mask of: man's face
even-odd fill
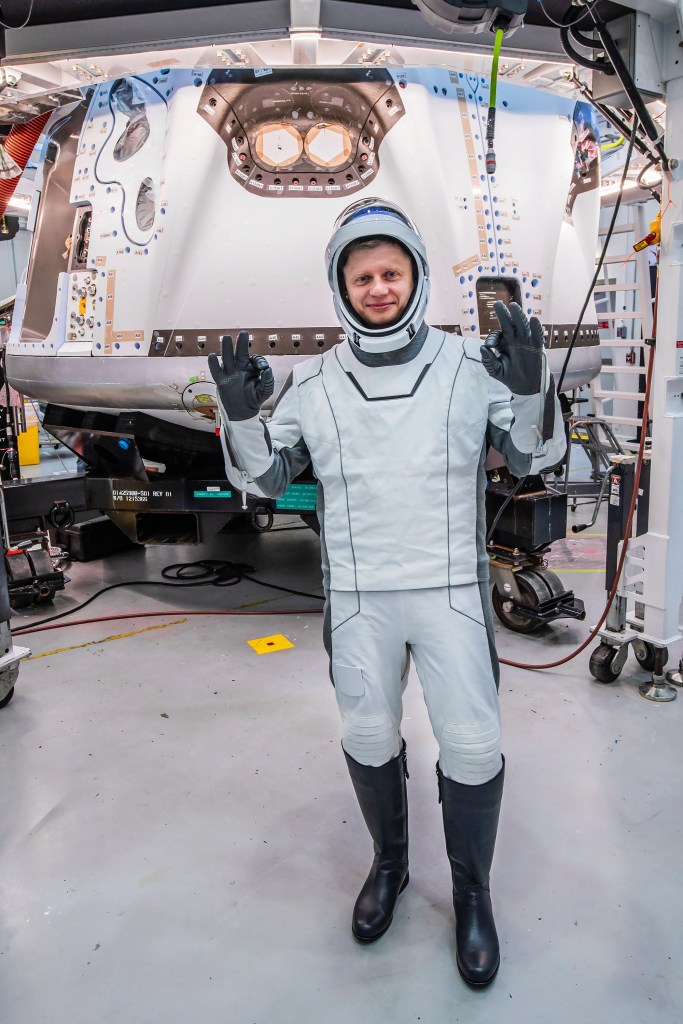
[[[388,242],[369,249],[356,249],[351,252],[343,271],[344,281],[350,303],[356,313],[368,324],[377,327],[391,324],[397,320],[406,308],[413,290],[413,271],[411,257],[398,245]]]

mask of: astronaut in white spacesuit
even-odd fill
[[[485,342],[442,332],[424,323],[429,293],[429,271],[425,246],[416,228],[397,206],[376,198],[354,203],[339,217],[325,255],[337,316],[348,338],[319,356],[300,362],[283,388],[267,425],[258,412],[273,392],[273,374],[264,357],[248,355],[248,335],[223,339],[222,359],[208,357],[223,414],[222,437],[228,478],[239,490],[275,498],[310,462],[318,480],[323,570],[327,600],[324,632],[343,729],[342,745],[357,799],[374,844],[375,859],[353,909],[352,930],[359,942],[373,942],[389,928],[398,896],[409,881],[405,746],[401,736],[402,695],[413,658],[439,749],[437,772],[447,851],[452,870],[458,971],[470,985],[485,986],[494,978],[501,958],[488,888],[504,779],[497,687],[498,673],[488,586],[484,499],[484,461],[489,444],[503,454],[512,473],[521,476],[558,464],[565,450],[564,426],[537,319],[529,323],[518,305],[495,304],[501,328]]]

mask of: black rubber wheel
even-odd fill
[[[647,672],[652,672],[655,668],[655,660],[656,648],[650,642],[637,639],[633,640],[633,651],[640,668]],[[663,648],[663,654],[662,667],[668,662],[668,648]]]
[[[495,583],[492,590],[492,602],[495,613],[503,624],[512,631],[524,634],[530,634],[540,628],[543,624],[531,618],[524,616],[514,610],[512,599],[506,595],[502,596]],[[537,603],[536,596],[532,588],[522,579],[517,576],[517,582],[521,595],[525,602],[532,606]]]
[[[593,678],[602,683],[611,683],[615,681],[621,673],[622,667],[618,662],[619,648],[614,648],[607,644],[600,644],[591,655],[589,663],[589,669]]]
[[[3,689],[9,682],[10,688],[0,702],[0,709],[6,707],[13,698],[15,685],[19,672],[19,663],[15,663],[2,671],[2,679]]]
[[[0,709],[6,707],[12,699],[14,695],[15,690],[13,686],[8,692],[2,700],[0,700]]]

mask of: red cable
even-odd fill
[[[588,646],[598,633],[607,617],[619,583],[628,548],[628,541],[631,536],[632,523],[637,499],[645,444],[647,419],[654,359],[654,342],[650,348],[643,408],[641,435],[634,476],[633,493],[630,505],[621,555],[618,564],[614,582],[608,596],[605,608],[599,621],[585,641],[570,654],[557,661],[541,664],[525,664],[500,658],[501,664],[531,670],[541,670],[557,667],[566,663],[574,658]],[[653,337],[655,337],[657,313],[657,291],[656,289],[653,323]]]
[[[213,610],[199,611],[195,610],[185,611],[179,610],[147,612],[132,612],[66,622],[61,622],[32,628],[29,626],[12,632],[13,637],[70,626],[82,625],[121,619],[133,619],[143,617],[155,617],[169,615],[193,616],[197,615],[231,615],[235,616],[284,615],[300,615],[321,614],[324,609],[265,610],[261,611],[221,610]]]

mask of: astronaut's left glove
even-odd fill
[[[494,305],[494,310],[501,326],[500,330],[493,332],[481,348],[482,363],[490,376],[504,384],[514,395],[525,396],[537,395],[542,391],[544,372],[544,342],[543,329],[539,320],[532,316],[529,321],[520,306],[512,301],[509,306],[498,300]]]
[[[500,383],[511,392],[510,405],[513,418],[509,428],[509,441],[518,453],[533,456],[530,471],[536,472],[556,465],[562,458],[566,447],[564,425],[552,375],[548,367],[544,344],[543,328],[536,316],[528,320],[519,305],[513,302],[508,306],[498,300],[493,306],[502,328],[489,336],[480,351],[483,365],[491,378]]]

